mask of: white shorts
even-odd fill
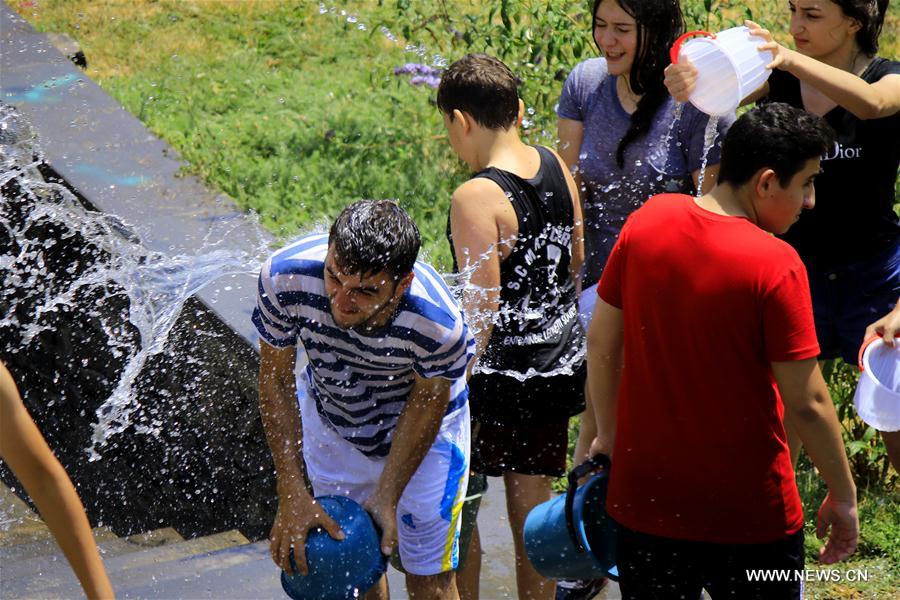
[[[458,565],[460,516],[468,480],[470,452],[470,420],[468,403],[455,413],[445,417],[435,441],[401,495],[396,514],[400,557],[403,567],[410,574],[428,576],[455,569]],[[318,414],[314,401],[303,386],[298,386],[298,401],[302,415],[303,452],[307,473],[316,495],[343,495],[363,504],[374,492],[387,459],[368,458],[336,433]]]
[[[585,331],[588,330],[598,297],[598,284],[594,284],[588,288],[584,289],[579,296],[578,301],[579,319]]]

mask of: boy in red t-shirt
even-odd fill
[[[856,549],[858,530],[855,493],[833,405],[815,359],[819,353],[805,268],[793,248],[769,233],[784,233],[814,201],[813,179],[819,171],[819,158],[831,142],[831,130],[821,118],[783,104],[769,104],[741,116],[724,139],[718,185],[702,198],[673,194],[655,196],[629,218],[605,268],[598,291],[600,297],[588,333],[588,385],[599,431],[591,449],[613,457],[606,511],[620,524],[618,559],[623,598],[697,598],[704,587],[712,597],[799,598],[802,591],[803,515],[783,426],[785,411],[796,423],[806,449],[830,489],[818,513],[817,535],[831,534],[819,557],[825,564],[844,559]],[[760,581],[754,570],[783,570],[789,575],[783,581]]]

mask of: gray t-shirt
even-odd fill
[[[617,146],[630,125],[630,116],[621,105],[616,92],[616,76],[608,75],[605,58],[594,58],[578,64],[568,76],[557,109],[558,117],[582,122],[584,127],[583,141],[579,153],[579,166],[586,189],[584,209],[586,258],[582,270],[582,284],[584,288],[597,282],[626,218],[650,197],[659,193],[674,192],[692,194],[695,190],[691,174],[702,167],[705,131],[709,117],[689,104],[684,104],[679,121],[672,127],[677,102],[670,98],[659,108],[648,133],[629,144],[625,152],[624,168],[619,168],[615,158]],[[709,152],[707,165],[719,164],[721,138],[735,117],[719,119],[715,141]]]

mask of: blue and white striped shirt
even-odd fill
[[[319,414],[345,439],[367,456],[382,457],[388,455],[395,426],[414,383],[415,374],[425,378],[441,377],[452,380],[451,398],[446,415],[454,413],[467,403],[466,367],[475,350],[475,342],[449,289],[434,269],[425,263],[415,262],[413,281],[389,323],[379,330],[368,332],[340,328],[334,323],[324,285],[324,266],[328,245],[328,235],[314,233],[273,254],[260,273],[257,305],[252,320],[263,340],[275,347],[284,348],[302,343],[309,360],[302,382],[313,395]]]

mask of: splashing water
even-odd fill
[[[650,164],[658,171],[657,181],[662,181],[664,177],[669,171],[669,159],[670,155],[668,150],[674,130],[681,118],[684,108],[684,103],[676,102],[673,110],[672,119],[664,135],[656,149],[652,151],[649,160]],[[662,164],[655,163],[655,160],[662,159]]]
[[[53,315],[79,305],[102,327],[108,351],[124,364],[113,391],[97,410],[90,446],[85,449],[91,462],[99,459],[110,438],[133,426],[137,433],[158,435],[162,426],[161,420],[137,417],[140,407],[134,387],[138,376],[154,357],[164,352],[170,334],[187,300],[212,282],[229,275],[256,275],[270,253],[268,237],[260,228],[256,244],[243,250],[223,246],[231,231],[243,223],[217,222],[210,226],[197,253],[170,255],[146,248],[134,232],[138,230],[114,215],[90,210],[64,185],[45,181],[39,170],[43,158],[28,125],[8,105],[0,108],[0,187],[14,182],[19,192],[16,200],[4,193],[0,208],[3,230],[9,240],[0,256],[4,294],[16,293],[12,304],[19,307],[0,317],[0,329],[16,332],[20,343],[12,352],[23,351],[38,336],[53,327]],[[485,295],[494,292],[471,284],[472,273],[491,255],[487,251],[459,273],[444,275],[456,297]],[[541,310],[508,308],[504,311],[466,315],[476,334],[482,327],[513,319],[528,320],[544,318]],[[82,239],[85,247],[76,264],[60,272],[47,268],[54,261],[50,254],[59,244]],[[550,373],[501,371],[476,366],[476,372],[500,373],[523,381],[531,377],[573,373],[585,353],[583,348]],[[127,299],[126,324],[120,311],[109,314],[99,309],[106,304],[120,304]]]
[[[476,311],[470,309],[465,312],[466,321],[472,333],[477,336],[487,328],[500,325],[506,322],[540,320],[549,321],[544,329],[552,332],[555,323],[563,319],[570,320],[576,318],[577,307],[572,307],[571,313],[561,314],[554,301],[537,308],[526,304],[520,307],[506,306],[497,311],[488,310]],[[501,239],[477,257],[469,257],[465,267],[461,267],[458,273],[442,274],[453,294],[462,306],[472,306],[480,304],[491,296],[499,297],[500,288],[486,288],[471,283],[471,278],[484,262],[490,260],[495,246],[511,245],[515,243],[516,237]],[[499,374],[513,378],[521,382],[534,377],[551,377],[561,375],[572,375],[583,360],[587,348],[584,343],[575,352],[565,357],[555,369],[541,372],[531,368],[524,372],[511,369],[495,369],[479,362],[473,367],[473,373]],[[561,287],[560,295],[566,293],[574,284],[570,281]],[[537,239],[545,239],[551,234],[546,228]]]
[[[703,196],[703,185],[709,154],[715,142],[717,135],[717,129],[719,117],[715,116],[711,116],[708,121],[704,133],[704,143],[702,155],[703,157],[696,192],[697,197]]]
[[[26,348],[37,336],[53,327],[52,315],[80,305],[89,318],[97,319],[106,336],[106,344],[113,357],[124,357],[124,367],[111,395],[97,410],[90,447],[86,449],[91,461],[97,460],[110,437],[133,425],[139,433],[158,433],[160,422],[133,423],[133,415],[139,407],[133,390],[136,378],[150,359],[164,351],[170,333],[187,299],[210,283],[227,275],[256,274],[269,252],[267,238],[260,228],[256,245],[245,250],[224,247],[224,239],[243,222],[214,222],[206,233],[199,253],[188,255],[167,255],[143,246],[131,226],[115,216],[88,209],[65,186],[45,181],[38,169],[43,162],[27,123],[9,106],[0,106],[0,186],[14,185],[18,194],[3,193],[0,214],[7,240],[0,258],[4,297],[14,308],[0,318],[0,327],[19,333],[19,346],[13,352]],[[83,248],[69,268],[50,271],[54,247],[68,240],[83,240]],[[100,310],[103,305],[120,303],[123,295],[127,300],[127,327],[119,320],[120,314],[107,314]]]

